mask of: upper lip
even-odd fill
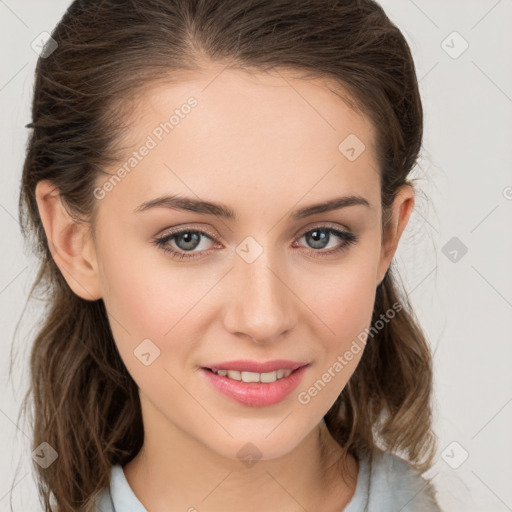
[[[281,359],[279,360],[273,360],[265,362],[260,362],[248,360],[236,360],[219,363],[206,366],[203,368],[208,368],[214,371],[221,370],[226,370],[245,371],[259,373],[263,373],[270,372],[281,369],[289,369],[294,370],[299,368],[308,364],[309,363]]]

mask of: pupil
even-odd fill
[[[311,237],[313,240],[313,244],[311,245],[315,248],[323,248],[324,245],[328,243],[329,239],[329,233],[319,230],[313,230],[311,233]]]
[[[198,233],[188,232],[179,235],[177,240],[177,244],[180,248],[180,249],[187,250],[193,249],[197,246],[199,241],[199,237]],[[185,240],[185,244],[182,244],[178,243],[181,240]]]

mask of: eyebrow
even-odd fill
[[[230,220],[237,220],[237,215],[232,209],[221,203],[212,202],[174,195],[169,196],[167,195],[143,203],[134,210],[134,213],[142,212],[156,208],[166,208],[193,212],[218,216]],[[290,215],[294,219],[302,219],[320,213],[326,212],[357,205],[361,205],[371,208],[370,204],[364,197],[357,195],[350,195],[334,198],[317,204],[306,206],[295,211]]]

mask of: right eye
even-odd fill
[[[181,229],[157,238],[152,242],[165,252],[170,253],[173,258],[182,259],[199,257],[194,250],[201,246],[201,238],[204,237],[212,240],[212,237],[208,234],[199,230],[185,229]],[[173,242],[178,249],[172,247],[171,242]],[[205,248],[202,248],[199,253],[205,252]]]

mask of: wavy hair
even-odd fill
[[[25,409],[32,399],[33,425],[32,449],[47,441],[58,453],[58,462],[44,469],[35,463],[39,494],[46,511],[88,511],[100,490],[109,485],[112,464],[126,465],[139,451],[143,442],[143,424],[137,386],[118,355],[103,300],[87,301],[73,293],[53,259],[36,204],[35,189],[39,180],[48,180],[56,186],[67,208],[79,222],[92,222],[97,202],[92,190],[102,168],[119,162],[123,148],[124,120],[138,94],[157,81],[179,80],[184,74],[200,71],[207,61],[259,71],[290,69],[337,84],[354,110],[368,117],[376,129],[376,145],[380,177],[384,232],[398,186],[413,183],[407,177],[416,163],[422,143],[423,113],[413,59],[405,37],[374,0],[74,0],[51,34],[59,47],[37,62],[30,128],[18,204],[21,230],[41,263],[28,299],[39,289],[46,298],[45,314],[31,345],[30,362],[31,382],[22,404]],[[429,346],[406,295],[396,280],[392,264],[376,291],[372,324],[397,303],[403,305],[366,346],[359,366],[324,418],[331,435],[351,454],[370,454],[377,448],[401,454],[418,470],[430,468],[436,446],[431,427],[432,360]]]

